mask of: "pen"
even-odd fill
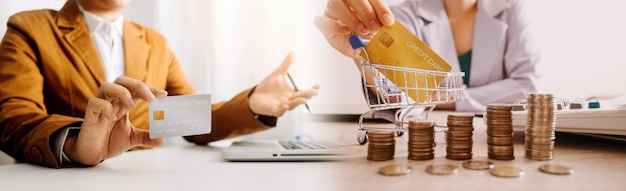
[[[294,88],[296,92],[299,91],[299,90],[294,81],[289,73],[287,73],[287,76],[294,87]],[[309,106],[307,106],[309,105],[305,103],[305,105],[306,109],[310,112],[308,113],[313,113],[310,110]]]

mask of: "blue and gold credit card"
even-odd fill
[[[176,137],[203,134],[207,134],[211,132],[211,98],[210,94],[200,94],[198,95],[170,96],[163,98],[157,98],[149,103],[149,124],[150,138],[152,139],[170,137]]]

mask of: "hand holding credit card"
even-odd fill
[[[168,137],[176,137],[203,134],[207,134],[211,132],[211,98],[209,94],[201,94],[197,95],[175,96],[170,96],[163,98],[157,98],[149,103],[149,122],[150,138],[152,139]]]
[[[383,26],[372,39],[366,44],[364,48],[367,53],[361,52],[361,56],[373,64],[380,64],[405,68],[443,72],[451,72],[451,66],[446,62],[410,31],[406,28],[398,21],[396,20],[392,26]],[[393,70],[383,70],[379,69],[379,72],[389,79],[390,82],[394,84],[401,90],[414,100],[423,103],[429,98],[433,89],[437,88],[444,79],[444,77],[440,76],[435,77],[431,75],[405,75],[401,71]]]

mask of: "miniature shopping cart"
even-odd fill
[[[358,143],[363,144],[367,143],[367,131],[375,129],[394,130],[397,136],[402,136],[408,129],[408,117],[416,108],[425,110],[417,117],[427,119],[430,112],[439,104],[452,103],[461,99],[461,95],[464,72],[442,72],[399,67],[379,64],[374,64],[369,62],[369,56],[365,50],[361,48],[368,60],[362,59],[360,61],[363,87],[368,105],[370,109],[359,117],[359,128],[357,132],[357,139]],[[370,126],[364,123],[364,119],[373,116],[376,111],[386,110],[395,109],[395,128],[387,128],[379,126]],[[448,129],[444,126],[436,125],[436,132],[442,132]]]

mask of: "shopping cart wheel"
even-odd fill
[[[367,137],[367,132],[368,131],[359,129],[357,132],[357,142],[362,145],[366,144],[368,140]]]
[[[404,132],[402,131],[397,131],[396,134],[397,137],[400,137],[404,135]]]

